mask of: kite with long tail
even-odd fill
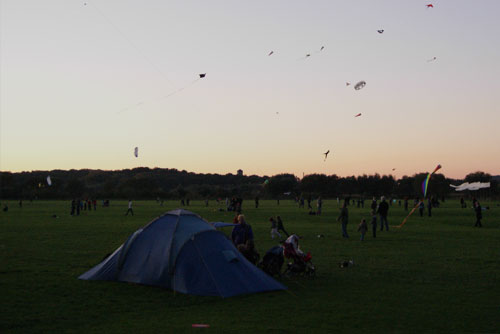
[[[422,183],[423,200],[418,202],[416,205],[410,212],[400,225],[399,225],[395,227],[401,228],[405,224],[408,219],[419,206],[423,201],[426,198],[428,185],[431,177],[437,171],[443,167],[439,164],[438,164],[432,173],[429,173]]]

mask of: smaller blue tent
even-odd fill
[[[130,282],[164,287],[188,294],[228,297],[236,295],[286,289],[287,288],[246,260],[222,232],[218,231],[199,216],[189,211],[183,210],[175,210],[167,213],[132,234],[127,241],[102,262],[79,277],[84,280],[102,280]]]

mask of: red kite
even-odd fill
[[[359,114],[355,115],[355,117],[358,117],[362,115],[361,113],[357,113]]]
[[[433,5],[431,4],[427,4],[427,8],[433,8]]]

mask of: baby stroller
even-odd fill
[[[283,246],[275,246],[268,250],[258,265],[264,272],[271,276],[281,276],[281,269],[284,262],[283,250]]]
[[[292,260],[288,263],[283,275],[289,277],[297,275],[302,275],[308,277],[315,277],[315,267],[312,262],[312,256],[310,252],[305,255],[301,255],[296,253],[293,249],[290,244],[284,243],[284,251],[283,253],[285,258]]]

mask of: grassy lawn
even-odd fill
[[[0,212],[0,333],[58,333],[63,332],[140,333],[225,332],[243,333],[346,332],[500,332],[500,208],[497,202],[481,203],[491,209],[483,212],[483,228],[474,228],[475,216],[472,208],[460,209],[458,200],[446,202],[429,217],[414,214],[403,228],[378,232],[376,240],[368,233],[364,242],[360,241],[357,226],[362,217],[369,221],[369,200],[363,208],[349,207],[349,240],[342,239],[340,224],[335,221],[340,211],[335,200],[323,201],[323,216],[309,216],[306,209],[299,209],[293,201],[282,200],[279,207],[275,201],[262,201],[256,210],[253,201],[243,202],[244,212],[255,233],[257,248],[261,256],[276,243],[270,236],[269,216],[281,215],[286,229],[302,236],[301,249],[312,253],[317,272],[316,278],[280,279],[290,290],[227,298],[189,296],[159,288],[116,282],[81,281],[77,277],[100,262],[105,255],[113,251],[125,241],[130,234],[164,212],[177,208],[180,202],[166,202],[162,207],[154,201],[134,201],[135,216],[124,216],[127,206],[126,201],[112,201],[109,208],[98,207],[96,211],[83,211],[79,217],[70,217],[70,201],[46,201],[24,202],[23,209],[10,200],[8,212]],[[207,208],[202,201],[192,201],[188,209],[211,221],[232,221],[233,213],[218,211],[214,200]],[[395,203],[389,209],[389,224],[398,226],[407,213]],[[356,266],[340,269],[338,262],[352,258]],[[193,323],[211,324],[209,329],[191,329]]]

